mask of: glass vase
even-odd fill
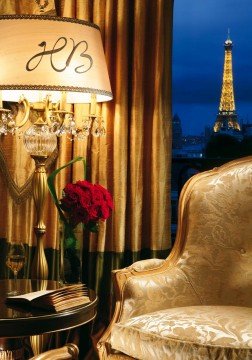
[[[60,270],[59,272],[60,282],[66,284],[82,283],[82,263],[83,241],[83,229],[82,224],[77,225],[74,229],[69,226],[61,222],[59,231],[60,235],[60,242],[59,246],[60,250],[60,262],[59,266]]]

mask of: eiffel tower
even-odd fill
[[[237,115],[235,107],[234,93],[233,84],[232,57],[232,50],[233,44],[230,38],[229,30],[228,32],[228,37],[224,44],[225,53],[224,62],[223,78],[222,85],[221,96],[218,114],[213,128],[214,133],[224,133],[232,135],[238,134],[241,130],[240,126],[237,119]]]

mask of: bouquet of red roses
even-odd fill
[[[98,232],[98,221],[100,220],[105,221],[110,215],[113,208],[113,203],[112,198],[109,192],[102,186],[98,184],[93,184],[85,180],[81,180],[74,183],[68,183],[65,187],[63,191],[63,196],[60,201],[60,208],[68,215],[68,219],[69,223],[74,227],[79,223],[83,223],[87,229],[93,232]]]
[[[81,280],[80,269],[80,261],[78,257],[79,250],[77,244],[77,240],[75,230],[78,224],[83,224],[84,228],[92,232],[97,232],[99,228],[99,221],[105,221],[111,214],[113,207],[113,201],[109,192],[102,186],[98,184],[93,184],[85,180],[80,180],[75,183],[68,183],[63,190],[62,198],[59,201],[55,188],[55,176],[63,169],[74,164],[76,161],[82,161],[85,170],[85,160],[81,157],[77,157],[65,165],[54,171],[49,175],[47,180],[49,189],[58,211],[63,227],[61,232],[63,236],[61,244],[61,248],[63,248],[64,261],[63,262],[67,260],[68,266],[67,276],[65,273],[64,264],[60,265],[61,278],[62,276],[64,282],[77,282]],[[84,179],[85,177],[85,171],[84,172]]]
[[[102,186],[98,184],[93,184],[85,180],[80,180],[75,183],[68,183],[63,190],[63,196],[59,201],[58,199],[55,187],[55,176],[63,169],[74,164],[76,161],[82,161],[85,170],[85,159],[81,157],[77,157],[61,167],[52,172],[47,179],[49,190],[51,194],[59,213],[60,218],[66,226],[74,228],[81,222],[88,229],[93,232],[98,232],[98,221],[100,220],[105,221],[110,215],[113,208],[113,201],[109,192]],[[85,177],[85,171],[84,172],[84,179]]]

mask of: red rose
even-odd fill
[[[95,229],[98,228],[94,225],[100,220],[106,220],[110,215],[111,211],[113,208],[113,202],[112,198],[110,194],[105,188],[98,184],[92,184],[85,180],[81,180],[83,181],[78,181],[74,184],[70,183],[65,186],[63,193],[63,197],[60,201],[61,206],[62,210],[68,213],[70,223],[74,226],[81,222],[87,225],[88,224],[93,226],[87,226],[91,229]]]

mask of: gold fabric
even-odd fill
[[[193,306],[169,309],[148,314],[137,317],[115,324],[111,336],[111,342],[112,348],[120,351],[137,359],[146,360],[162,360],[166,359],[179,360],[197,360],[208,359],[235,360],[239,359],[248,360],[252,359],[252,308],[228,306]]]
[[[124,360],[135,359],[132,357],[130,357],[126,355],[122,354],[111,354],[113,355],[108,355],[107,359],[120,360]]]
[[[147,313],[171,307],[191,305],[200,305],[200,302],[191,285],[190,281],[180,269],[176,268],[173,268],[163,272],[154,275],[146,275],[142,277],[136,277],[129,279],[126,285],[124,293],[124,304],[121,316],[121,320]]]
[[[190,305],[211,304],[246,306],[252,307],[251,285],[252,281],[251,259],[252,253],[252,162],[245,165],[242,163],[229,170],[214,176],[200,177],[191,191],[188,199],[186,211],[183,215],[183,221],[186,226],[186,245],[183,253],[176,266],[155,274],[150,274],[140,277],[133,277],[128,280],[124,289],[124,305],[121,316],[122,319],[169,307]]]
[[[252,161],[245,164],[240,164],[217,177],[209,177],[198,181],[197,185],[192,189],[186,215],[187,223],[186,245],[182,256],[177,265],[189,280],[201,303],[206,304],[238,305],[252,307],[252,265],[251,261],[252,251]]]
[[[180,212],[177,236],[173,250],[168,258],[157,266],[157,260],[145,261],[115,272],[117,305],[112,323],[99,344],[101,359],[106,359],[106,352],[110,347],[110,331],[112,327],[113,339],[113,347],[139,359],[158,358],[152,354],[159,347],[160,355],[167,343],[171,360],[170,350],[176,349],[179,359],[252,359],[252,335],[251,331],[252,307],[252,216],[252,156],[223,165],[218,169],[195,175],[188,182],[182,190],[179,208]],[[153,344],[152,325],[161,333],[163,329],[173,327],[177,337],[171,344],[170,339],[156,339]],[[214,335],[215,345],[208,343],[205,351],[194,345],[204,332],[206,341],[210,341]],[[190,329],[191,338],[186,340],[194,344],[179,345],[182,327]],[[124,351],[135,338],[137,354]],[[135,333],[135,318],[137,324],[144,329],[140,339]],[[223,327],[222,336],[220,329],[211,330],[218,318]],[[116,341],[125,341],[125,347],[115,346]],[[224,337],[219,344],[214,333]],[[169,325],[162,322],[166,315]],[[243,334],[244,329],[248,329],[247,338]],[[194,321],[198,330],[192,329]],[[232,328],[236,335],[229,335]],[[181,310],[181,321],[177,318]],[[181,331],[175,325],[180,323]],[[148,348],[143,344],[142,340],[148,344]],[[231,341],[234,348],[230,349]],[[224,341],[230,341],[229,345]],[[218,350],[219,346],[224,348]]]
[[[137,0],[130,2],[123,0],[99,0],[95,1],[63,0],[60,4],[60,16],[74,17],[95,22],[100,26],[103,38],[105,51],[114,99],[97,107],[98,113],[102,114],[106,125],[107,135],[103,138],[90,137],[83,141],[70,142],[66,137],[59,140],[59,155],[55,166],[60,166],[76,156],[84,156],[87,160],[87,178],[93,182],[98,182],[108,188],[113,195],[115,206],[112,217],[105,223],[101,223],[99,235],[91,235],[89,240],[85,238],[84,246],[91,252],[123,252],[127,249],[135,252],[147,247],[153,250],[167,250],[170,246],[170,217],[169,213],[170,161],[171,106],[170,88],[172,1],[163,0],[158,2]],[[34,209],[31,193],[28,200],[19,205],[14,202],[1,174],[0,183],[0,191],[1,203],[6,210],[0,216],[0,237],[12,238],[18,235],[25,243],[34,244],[33,228],[34,218]],[[3,147],[8,147],[9,160],[8,165],[9,169],[15,166],[15,177],[21,185],[27,182],[32,173],[33,163],[26,154],[21,142],[17,150],[12,152],[11,140],[7,140],[8,135],[2,142]],[[44,244],[46,248],[58,249],[57,238],[57,211],[49,197],[45,209],[45,221],[47,228]],[[76,164],[72,173],[69,168],[57,176],[56,184],[59,194],[68,181],[82,179],[84,174],[80,165]],[[87,105],[74,105],[75,121],[80,122],[90,109]],[[23,7],[12,7],[10,2],[2,2],[1,13],[22,13]],[[17,156],[23,160],[18,162]],[[99,267],[106,266],[100,263]]]
[[[41,14],[40,11],[38,4],[36,4],[35,0],[34,1],[28,0],[6,0],[0,2],[0,14]],[[55,6],[54,0],[48,0],[48,4],[45,8],[43,14],[46,15],[56,15]],[[44,0],[40,0],[40,4],[44,4]]]
[[[128,269],[131,269],[135,271],[141,271],[145,270],[158,268],[163,264],[165,260],[164,259],[160,259],[154,258],[152,259],[148,259],[135,262],[130,266],[129,265]]]
[[[137,251],[144,247],[163,250],[170,247],[169,225],[170,221],[169,213],[170,123],[170,94],[169,81],[171,34],[169,20],[172,16],[170,1],[161,1],[157,2],[137,0],[130,3],[124,0],[72,1],[61,1],[62,15],[75,17],[92,21],[98,24],[101,29],[114,100],[103,104],[99,110],[106,121],[107,133],[106,138],[100,139],[91,138],[87,155],[91,171],[90,176],[92,180],[99,182],[110,189],[114,197],[115,207],[112,218],[102,225],[98,238],[90,243],[90,250],[99,252],[108,251],[122,252],[126,249]],[[149,40],[151,36],[153,46],[149,48]],[[156,15],[151,17],[147,17],[148,12]],[[148,48],[148,56],[144,55]]]

